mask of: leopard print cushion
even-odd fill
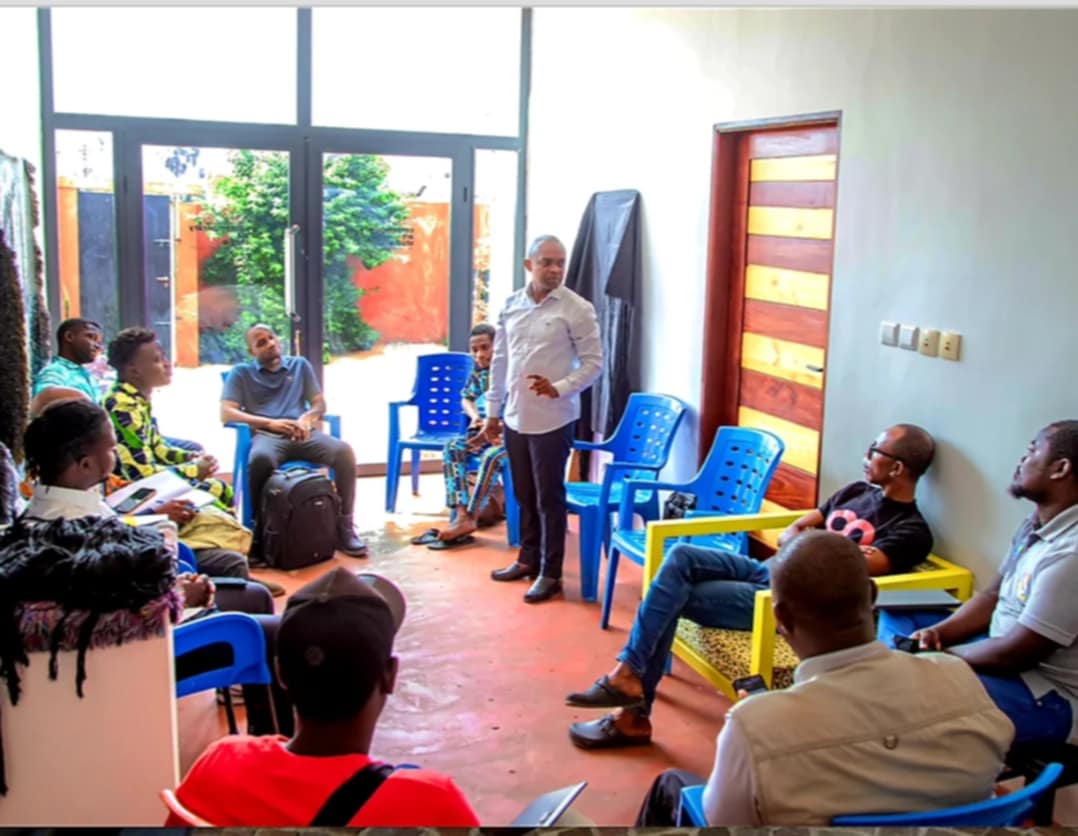
[[[713,667],[731,681],[749,675],[752,637],[751,631],[705,628],[687,619],[680,619],[677,633],[678,638],[711,663]],[[782,636],[776,636],[772,688],[785,688],[792,684],[793,671],[799,661]]]
[[[752,639],[751,631],[707,628],[687,619],[680,619],[677,632],[678,638],[704,658],[710,661],[713,667],[731,681],[749,675]],[[789,687],[792,683],[794,670],[798,663],[798,659],[784,639],[776,634],[774,652],[773,689]],[[938,567],[927,561],[914,567],[913,572],[935,571]]]

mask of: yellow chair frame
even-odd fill
[[[646,595],[649,585],[661,566],[669,539],[697,535],[784,529],[808,512],[808,510],[654,521],[647,524],[642,597]],[[945,589],[964,602],[972,595],[974,578],[970,571],[930,554],[926,560],[936,568],[873,578],[879,588],[892,590]],[[772,680],[776,630],[770,590],[761,590],[756,592],[752,632],[750,673],[761,675],[770,687]],[[731,680],[703,656],[676,636],[672,652],[731,699],[736,698]]]

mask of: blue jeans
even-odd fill
[[[722,550],[704,548],[687,544],[677,544],[668,552],[639,609],[627,644],[617,658],[628,665],[642,680],[645,702],[645,713],[649,713],[675,637],[678,619],[684,617],[709,628],[751,629],[756,591],[769,588],[769,571],[764,564],[752,558]]]
[[[1015,744],[1045,741],[1067,741],[1073,725],[1073,713],[1069,701],[1055,690],[1038,699],[1034,698],[1029,688],[1019,676],[1000,676],[978,673],[978,677],[995,704],[1016,725]],[[914,611],[898,613],[881,611],[876,636],[889,647],[893,647],[893,636],[897,633],[907,636],[919,629],[933,626],[945,618],[946,614],[939,611]],[[982,640],[986,636],[978,636],[970,642]]]

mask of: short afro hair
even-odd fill
[[[122,329],[109,344],[107,351],[108,364],[121,373],[133,360],[135,355],[142,345],[157,340],[155,332],[149,329],[140,327]]]
[[[1078,420],[1068,419],[1051,423],[1047,428],[1047,441],[1049,454],[1052,460],[1068,459],[1071,464],[1071,475],[1073,479],[1078,480]]]
[[[899,424],[895,426],[902,431],[900,436],[893,444],[895,455],[901,459],[913,472],[918,477],[924,474],[930,466],[933,460],[935,451],[935,443],[931,435],[925,430],[919,426],[911,424]]]

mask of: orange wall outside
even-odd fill
[[[369,271],[356,259],[349,260],[355,267],[352,278],[355,286],[364,292],[358,304],[363,319],[379,333],[381,343],[406,342],[446,342],[448,335],[449,256],[449,204],[413,202],[409,204],[411,226],[414,232],[414,241],[411,247],[397,252],[387,262]]]

